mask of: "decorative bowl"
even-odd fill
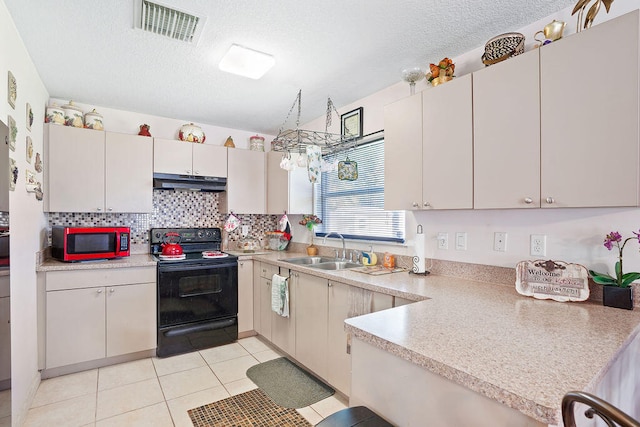
[[[449,81],[453,79],[453,77],[451,76],[441,76],[436,78],[435,78],[430,82],[434,87],[438,85]]]

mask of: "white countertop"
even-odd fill
[[[41,264],[35,267],[37,272],[69,270],[97,269],[114,268],[125,268],[150,266],[155,267],[157,263],[150,254],[133,254],[128,257],[108,260],[87,261],[75,262],[63,262],[52,258],[48,258]]]
[[[520,296],[514,287],[434,275],[423,277],[402,273],[374,276],[347,270],[331,272],[293,265],[279,260],[298,255],[293,253],[276,253],[253,258],[361,287],[410,299],[422,301],[346,320],[346,329],[356,337],[486,396],[512,407],[541,422],[555,424],[561,419],[559,411],[562,397],[570,390],[591,391],[620,353],[640,332],[640,311],[630,311],[606,307],[593,302],[563,303]]]

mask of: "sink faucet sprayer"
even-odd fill
[[[323,240],[323,244],[326,243],[326,239],[332,235],[335,235],[339,237],[342,241],[342,259],[346,259],[346,249],[344,237],[339,233],[335,232],[331,232],[326,235],[325,236]]]

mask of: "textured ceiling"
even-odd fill
[[[338,108],[400,81],[402,68],[417,65],[425,66],[445,56],[454,57],[479,46],[497,34],[515,30],[573,4],[576,0],[409,0],[401,1],[379,0],[240,0],[161,0],[157,2],[208,17],[197,47],[133,29],[134,0],[4,0],[51,97],[76,100],[83,103],[239,129],[275,134],[285,119],[298,91],[302,89],[302,123],[324,115],[328,95]],[[218,71],[217,64],[232,43],[275,55],[276,65],[261,80],[253,80]]]

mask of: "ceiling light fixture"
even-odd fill
[[[223,71],[254,79],[259,79],[270,69],[275,65],[275,58],[271,55],[234,44],[233,44],[223,57],[219,64],[219,69]]]

